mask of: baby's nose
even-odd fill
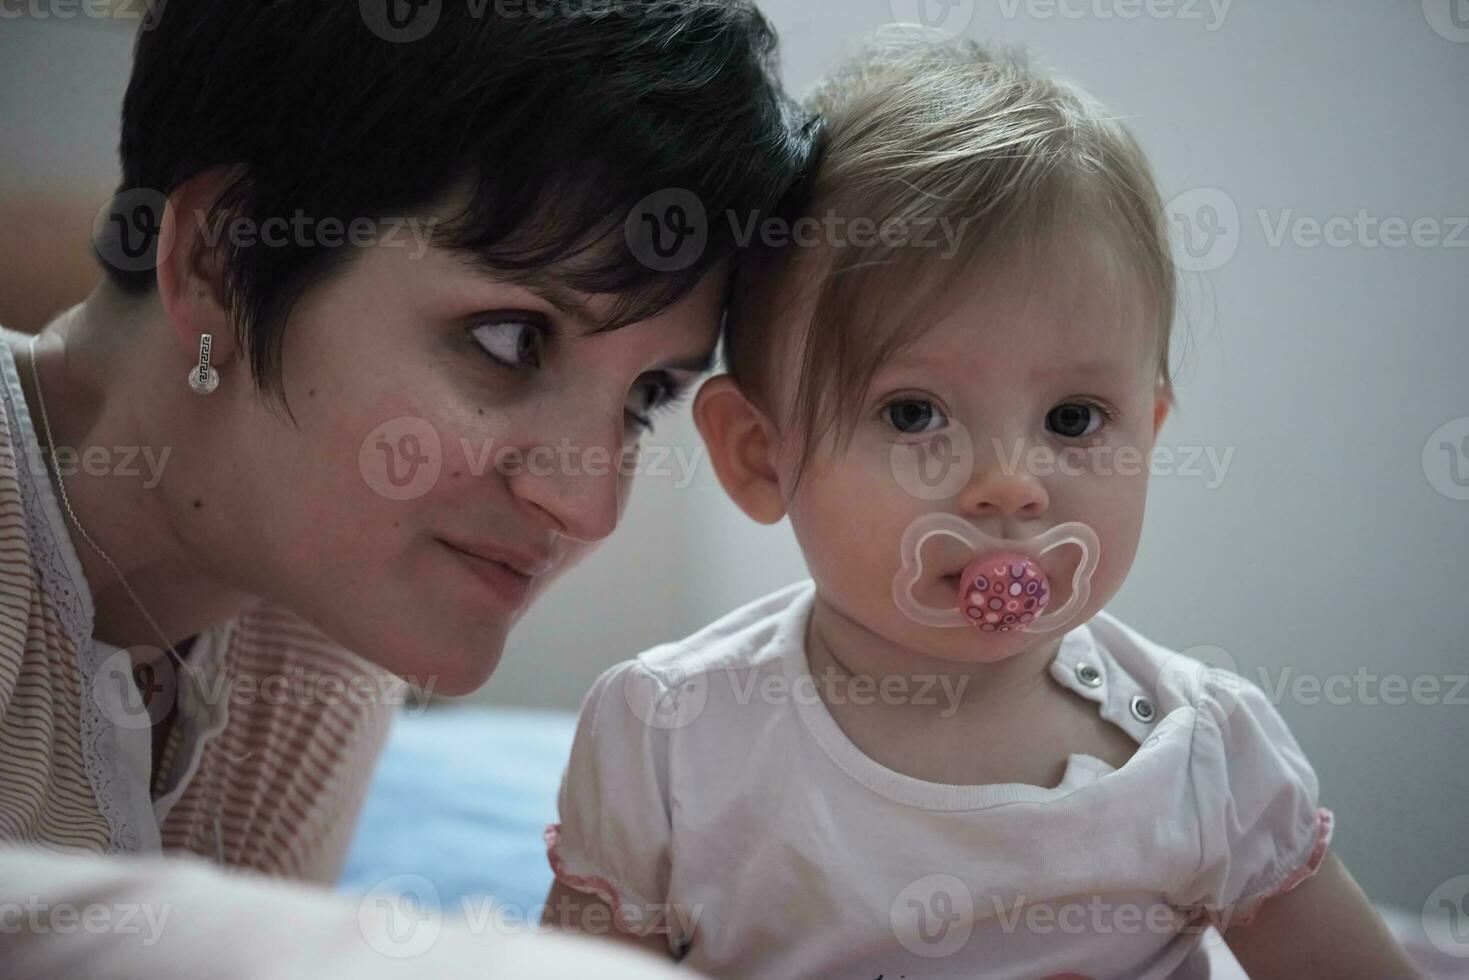
[[[1048,496],[1040,479],[1025,466],[1023,461],[1016,460],[1012,466],[1005,461],[998,461],[987,467],[978,467],[973,477],[960,494],[960,506],[965,513],[978,515],[995,514],[1007,517],[1035,518],[1044,514],[1049,504]]]

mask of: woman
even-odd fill
[[[711,361],[738,228],[778,203],[804,167],[808,140],[772,79],[774,35],[745,0],[650,0],[574,5],[326,0],[170,0],[141,30],[122,116],[122,188],[96,226],[107,282],[34,339],[7,331],[0,349],[5,414],[0,449],[0,900],[41,905],[99,891],[172,904],[190,919],[144,958],[136,943],[65,963],[69,975],[191,974],[223,954],[237,975],[290,975],[323,951],[355,957],[363,944],[343,942],[341,909],[268,887],[164,865],[37,855],[14,844],[101,854],[188,853],[281,877],[329,883],[337,874],[375,757],[406,681],[445,695],[471,692],[493,672],[511,625],[547,586],[613,530],[624,507],[638,441]],[[228,906],[246,927],[270,914],[245,891],[271,888],[272,901],[294,904],[292,940],[263,945],[245,927],[232,948],[186,942]],[[9,955],[20,974],[56,968],[60,951],[49,930],[30,928]],[[374,948],[371,969],[393,965]]]

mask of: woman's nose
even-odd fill
[[[622,474],[631,472],[628,452],[621,443],[604,440],[580,444],[564,437],[557,445],[535,447],[525,450],[523,463],[507,476],[512,492],[541,515],[551,530],[575,541],[590,544],[610,536],[619,521],[626,480]]]

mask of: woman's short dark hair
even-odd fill
[[[462,253],[488,272],[531,286],[549,279],[572,289],[620,297],[603,330],[646,318],[672,305],[737,248],[737,228],[776,205],[808,161],[809,132],[776,80],[776,36],[765,18],[747,0],[170,0],[140,32],[123,109],[119,200],[142,193],[161,199],[190,178],[215,168],[227,175],[226,190],[208,217],[212,228],[297,220],[342,227],[450,209],[434,228],[433,243]],[[356,250],[323,243],[323,236],[279,235],[270,247],[222,235],[225,289],[258,385],[279,395],[281,335],[291,308],[308,289],[338,271]],[[693,194],[707,215],[707,243],[674,269],[642,259],[623,229],[634,208],[673,189]],[[112,281],[134,295],[156,288],[154,264],[104,263]]]

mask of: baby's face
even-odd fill
[[[1147,495],[1147,460],[1164,413],[1157,386],[1158,333],[1150,295],[1103,245],[1076,243],[1060,248],[1030,267],[1016,261],[997,268],[971,292],[954,298],[931,331],[880,369],[862,406],[850,448],[833,458],[830,441],[818,448],[788,506],[794,529],[822,597],[836,611],[892,643],[938,659],[968,663],[996,661],[1050,642],[1098,611],[1119,589],[1136,551]],[[1100,540],[1100,556],[1087,601],[1066,624],[1047,633],[984,633],[973,627],[940,628],[918,625],[895,605],[890,586],[901,565],[900,540],[914,519],[933,511],[958,514],[992,537],[1021,542],[1064,522],[1083,522]],[[914,597],[929,607],[955,608],[960,573],[974,555],[958,540],[942,535],[927,541]],[[1081,551],[1065,544],[1039,559],[1053,589],[1048,612],[1068,602]],[[794,477],[794,438],[785,439],[780,450],[784,486]]]

